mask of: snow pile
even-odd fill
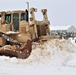
[[[54,40],[50,40],[43,44],[34,44],[33,46],[33,50],[29,58],[27,59],[26,60],[27,63],[36,63],[34,64],[39,63],[37,64],[45,63],[49,63],[50,64],[51,63],[53,65],[65,65],[67,61],[71,60],[72,59],[72,55],[75,51],[75,47],[76,48],[72,43],[68,41],[63,39],[64,40],[55,39]]]
[[[3,56],[0,56],[0,75],[26,75],[24,74],[29,75],[76,75],[76,47],[75,42],[72,42],[72,43],[68,40],[63,40],[65,39],[60,40],[58,39],[54,39],[52,40],[48,40],[47,42],[43,43],[39,44],[41,43],[34,43],[33,45],[33,49],[31,55],[26,59],[18,59],[14,57],[12,58],[7,57]]]
[[[62,39],[63,40],[56,39],[52,39],[54,40],[49,40],[46,42],[39,44],[41,43],[34,43],[33,45],[33,49],[31,55],[26,59],[18,59],[14,57],[15,58],[4,57],[4,60],[7,61],[8,61],[12,63],[21,64],[29,64],[27,65],[32,64],[44,64],[59,65],[66,65],[70,64],[68,65],[72,64],[68,62],[70,61],[71,63],[71,60],[75,61],[76,60],[75,55],[75,50],[76,48],[70,41]],[[3,57],[0,57],[1,58],[3,59]],[[75,63],[74,67],[76,65]]]

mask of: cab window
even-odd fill
[[[21,16],[21,20],[26,20],[28,23],[28,11],[26,9],[26,13],[22,13]]]
[[[6,14],[5,17],[6,23],[11,23],[11,14]]]
[[[27,14],[23,13],[21,15],[21,20],[26,20],[26,15]]]

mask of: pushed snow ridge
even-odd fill
[[[18,59],[14,57],[12,58],[7,57],[3,56],[0,56],[0,75],[76,75],[76,43],[72,42],[68,40],[62,39],[54,39],[50,40],[46,41],[48,42],[39,43],[35,43],[37,42],[33,43],[32,49],[33,48],[31,55],[26,59]]]
[[[71,60],[75,61],[72,59],[74,58],[75,60],[74,56],[75,58],[75,54],[76,50],[75,51],[76,47],[69,41],[64,39],[54,39],[50,40],[46,41],[48,42],[39,43],[35,43],[37,42],[33,43],[32,49],[33,48],[31,55],[26,59],[18,59],[14,57],[15,58],[11,58],[3,56],[3,58],[1,55],[0,60],[2,57],[2,61],[3,59],[8,61],[11,62],[18,63],[22,64],[20,63],[27,64],[45,64],[60,65],[65,65],[70,64],[69,61],[72,63]]]

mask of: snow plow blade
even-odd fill
[[[11,57],[15,57],[23,59],[26,59],[30,54],[32,50],[32,47],[30,39],[29,41],[28,39],[26,45],[24,42],[20,47],[17,45],[11,45],[6,47],[4,46],[5,47],[0,47],[0,54],[2,57],[2,55]]]

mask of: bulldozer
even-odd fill
[[[32,48],[32,42],[35,42],[41,40],[45,40],[49,38],[50,39],[51,37],[49,36],[50,32],[50,23],[48,19],[47,13],[47,9],[42,9],[41,11],[43,16],[43,20],[41,21],[36,20],[35,17],[35,12],[37,12],[37,9],[35,8],[30,8],[30,10],[20,10],[8,11],[4,11],[0,12],[0,55],[4,55],[7,56],[20,58],[25,59],[31,54]],[[30,17],[29,19],[29,15],[30,13]]]
[[[11,57],[26,58],[30,55],[32,49],[31,40],[29,32],[29,29],[30,25],[28,25],[28,11],[27,10],[25,11],[18,10],[14,11],[10,11],[4,12],[0,12],[0,55],[10,56]]]

